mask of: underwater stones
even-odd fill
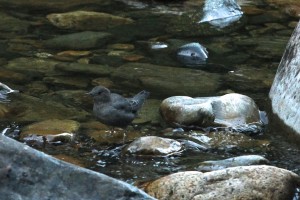
[[[300,69],[299,65],[300,61],[300,54],[298,50],[300,43],[299,44],[300,32],[300,25],[299,22],[292,36],[287,45],[285,52],[279,65],[269,94],[272,104],[272,109],[274,113],[278,115],[281,120],[288,126],[296,132],[298,137],[300,134],[300,109],[299,111],[300,97],[299,93],[300,87]]]
[[[241,125],[260,121],[259,111],[257,106],[251,98],[247,96],[235,93],[232,93],[217,97],[205,97],[193,98],[185,96],[176,96],[170,97],[164,100],[161,105],[160,110],[163,118],[168,124],[186,125],[209,126],[226,126],[228,127]]]
[[[214,93],[219,87],[220,75],[211,73],[208,73],[201,70],[183,68],[179,68],[166,66],[155,65],[144,63],[128,63],[117,68],[112,74],[112,79],[115,83],[124,87],[135,89],[146,89],[157,94],[161,96],[184,95],[196,96],[210,94]],[[173,76],[169,76],[170,73]]]
[[[55,26],[62,29],[85,30],[93,30],[95,31],[104,30],[120,25],[133,23],[133,20],[131,19],[117,16],[106,13],[97,12],[89,11],[72,11],[74,12],[60,13],[55,13],[47,15],[47,19]]]
[[[205,64],[208,57],[208,52],[205,47],[198,43],[191,43],[181,46],[177,51],[177,59],[186,66],[195,67]]]
[[[31,76],[40,75],[42,75],[46,73],[48,74],[54,72],[54,69],[55,65],[59,63],[59,62],[49,59],[31,58],[24,57],[20,57],[9,61],[9,63],[3,67],[5,68],[12,71],[24,73],[30,73]]]
[[[147,99],[143,105],[143,106],[139,112],[138,116],[133,121],[134,124],[139,124],[148,123],[155,124],[159,124],[160,121],[159,108],[161,102],[160,100],[152,99]]]
[[[23,34],[27,33],[27,31],[30,25],[30,22],[23,20],[21,20],[17,18],[10,16],[2,12],[0,12],[0,19],[1,17],[0,26],[0,31],[3,32],[9,32],[10,34],[14,33],[15,34]]]
[[[148,155],[158,156],[161,155],[169,155],[180,151],[182,148],[181,144],[175,140],[166,138],[163,138],[155,136],[144,136],[146,137],[141,137],[137,139],[130,144],[126,147],[125,152],[129,154]]]
[[[78,88],[82,89],[87,87],[88,85],[88,79],[83,77],[69,76],[54,76],[50,77],[47,77],[43,78],[43,81],[48,84],[51,85],[56,86],[60,86],[68,88]]]
[[[246,156],[242,156],[234,157],[222,160],[218,160],[206,161],[199,163],[197,168],[196,169],[203,172],[219,170],[231,167],[242,166],[256,165],[269,164],[269,161],[263,157],[258,155],[244,155]]]
[[[66,72],[78,74],[85,74],[95,76],[108,76],[111,74],[112,70],[112,68],[104,65],[89,64],[75,63],[60,63],[55,66],[55,69],[60,70]]]
[[[180,172],[166,176],[149,183],[145,186],[144,190],[150,195],[158,199],[163,200],[188,199],[206,200],[221,199],[227,200],[238,199],[270,199],[275,200],[288,199],[292,199],[295,190],[298,185],[299,188],[300,181],[300,177],[291,171],[271,166],[261,165],[263,166],[249,166],[235,167],[204,173],[193,171]]]
[[[48,40],[44,41],[44,45],[49,48],[56,49],[61,49],[68,50],[72,49],[73,50],[83,50],[96,48],[100,48],[108,42],[111,38],[111,34],[103,32],[84,31],[84,32],[73,33],[64,35],[61,35]]]

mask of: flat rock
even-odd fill
[[[82,30],[92,30],[97,31],[102,30],[106,30],[113,27],[120,25],[133,23],[132,19],[122,17],[113,15],[107,13],[88,11],[72,11],[74,12],[60,13],[55,13],[47,15],[47,19],[55,26],[59,28],[65,29]]]
[[[77,88],[82,89],[87,87],[89,83],[89,79],[86,77],[80,77],[72,76],[68,75],[70,76],[55,76],[47,77],[43,78],[43,81],[48,84],[56,86],[60,86],[68,88]]]
[[[156,156],[163,155],[169,155],[178,152],[182,149],[182,145],[178,141],[171,139],[158,137],[156,136],[146,136],[137,139],[127,146],[125,150],[125,153],[131,154],[146,155],[152,155]]]
[[[85,74],[95,76],[108,76],[111,74],[112,70],[113,69],[109,67],[104,65],[91,64],[73,63],[60,63],[55,66],[55,69],[60,70],[66,72],[81,74]]]
[[[165,66],[154,65],[145,63],[130,63],[121,66],[115,70],[112,74],[112,78],[114,82],[125,87],[136,89],[145,89],[151,91],[157,95],[164,96],[181,95],[200,96],[214,93],[219,87],[220,82],[220,77],[218,74],[208,73],[201,70],[190,69],[184,68],[180,68]]]
[[[102,32],[83,31],[85,32],[72,33],[72,34],[61,35],[51,39],[46,40],[44,43],[45,46],[49,48],[55,49],[59,49],[70,50],[70,49],[75,50],[85,50],[89,49],[100,48],[104,45],[110,40],[111,36],[111,34],[103,32]]]
[[[124,182],[112,178],[105,175],[64,162],[38,151],[7,137],[0,134],[0,150],[1,154],[0,161],[0,174],[2,186],[0,187],[1,199],[11,200],[54,199],[68,200],[69,199],[83,199],[87,200],[102,199],[113,200],[117,199],[122,200],[146,200],[154,199],[140,190]]]
[[[14,33],[15,34],[23,34],[27,33],[28,29],[30,25],[30,22],[23,20],[21,20],[12,16],[10,16],[2,12],[0,12],[0,19],[1,17],[0,26],[0,31],[3,32],[9,32],[10,34]]]
[[[256,165],[269,164],[269,161],[263,157],[258,155],[244,155],[246,156],[242,156],[234,157],[222,160],[214,160],[206,161],[199,163],[196,169],[199,171],[203,172],[219,170],[231,167],[242,166]]]
[[[287,170],[271,166],[252,166],[234,167],[216,171],[204,173],[192,171],[180,172],[166,176],[152,182],[145,187],[145,191],[156,198],[162,200],[205,200],[222,199],[226,200],[239,199],[243,199],[247,200],[254,199],[277,200],[288,199],[292,199],[296,188],[300,183],[300,177],[294,173]]]

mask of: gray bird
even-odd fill
[[[140,92],[131,98],[125,98],[120,95],[115,93],[111,93],[110,90],[102,86],[95,86],[88,94],[92,96],[94,101],[93,110],[94,115],[99,119],[99,121],[107,125],[115,127],[120,127],[125,128],[137,117],[137,113],[141,108],[146,99],[150,93],[144,90]]]

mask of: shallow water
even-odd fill
[[[25,126],[40,120],[33,117],[37,109],[44,109],[36,104],[31,114],[26,115],[22,111],[27,105],[18,96],[24,94],[42,101],[51,100],[57,103],[83,111],[91,114],[91,103],[89,97],[81,96],[77,99],[65,92],[59,93],[59,91],[74,91],[83,94],[100,82],[108,85],[115,91],[129,96],[143,87],[130,83],[120,83],[118,79],[104,75],[96,75],[77,72],[50,70],[52,65],[44,66],[40,63],[27,60],[14,61],[21,57],[30,58],[45,57],[46,62],[61,62],[68,63],[73,62],[103,64],[115,70],[125,63],[138,62],[175,67],[184,67],[177,59],[171,45],[192,42],[199,42],[208,49],[209,55],[206,66],[202,66],[206,72],[219,75],[221,83],[217,90],[211,91],[209,95],[213,96],[222,94],[229,90],[250,96],[255,100],[261,110],[266,110],[271,117],[272,115],[268,101],[268,93],[286,44],[298,19],[290,17],[277,7],[271,6],[263,2],[256,3],[249,1],[243,2],[242,7],[244,13],[242,26],[237,30],[215,36],[183,36],[167,31],[166,27],[177,14],[200,9],[191,2],[167,4],[154,3],[150,4],[132,1],[119,1],[103,6],[93,7],[93,10],[131,18],[136,22],[129,25],[118,26],[103,31],[113,34],[113,38],[97,48],[87,49],[91,52],[86,56],[73,57],[63,56],[49,57],[48,54],[56,55],[64,50],[44,47],[41,41],[60,35],[77,32],[73,30],[64,30],[54,27],[46,20],[45,15],[55,12],[51,9],[29,11],[18,9],[7,11],[5,7],[0,8],[0,13],[5,13],[18,19],[29,21],[29,26],[23,29],[1,28],[0,33],[0,63],[3,70],[0,74],[1,81],[14,89],[20,90],[20,94],[9,95],[11,102],[2,105],[10,111],[0,108],[1,124],[1,128],[10,127],[14,129],[21,129]],[[123,144],[100,144],[85,135],[85,128],[81,128],[77,133],[75,141],[67,144],[49,144],[35,147],[52,155],[64,157],[69,157],[70,161],[85,167],[131,183],[138,183],[149,180],[178,171],[193,170],[201,161],[227,158],[240,155],[255,154],[263,155],[270,160],[272,165],[288,169],[300,175],[300,148],[287,139],[286,129],[277,127],[277,122],[272,121],[272,116],[270,122],[264,134],[250,138],[252,142],[268,140],[268,145],[248,145],[243,146],[228,144],[219,148],[204,150],[194,144],[187,144],[188,140],[181,135],[191,135],[191,131],[174,135],[159,123],[139,123],[131,127],[142,135],[154,135],[167,137],[175,139],[185,144],[185,150],[175,155],[160,157],[126,155],[122,151]],[[151,91],[151,99],[162,100],[170,95],[164,92],[159,88],[151,87],[151,83],[145,88]],[[169,50],[152,51],[148,46],[154,41],[170,44]],[[74,120],[82,124],[95,120],[91,115],[86,116],[82,115]],[[59,112],[53,111],[48,117],[64,118]],[[126,43],[124,47],[110,47],[117,43]],[[172,95],[184,95],[184,91],[178,93],[170,91]],[[82,9],[91,9],[90,5],[85,5]],[[42,120],[47,119],[47,113]],[[9,111],[8,117],[4,114]],[[9,19],[3,17],[2,21]],[[100,77],[100,81],[95,80]],[[77,46],[82,45],[78,42]]]

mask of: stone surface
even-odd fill
[[[85,74],[95,76],[108,76],[111,74],[112,70],[112,68],[104,65],[89,64],[75,63],[61,63],[57,65],[56,64],[55,69],[60,70],[65,72],[81,74]]]
[[[142,200],[147,199],[154,199],[142,191],[124,182],[114,179],[103,174],[98,173],[61,161],[18,142],[0,134],[0,152],[1,156],[0,161],[0,174],[2,186],[0,188],[1,198],[8,200],[56,199],[64,200],[71,199],[102,199],[113,200],[117,199],[124,200],[133,200],[138,199]]]
[[[138,116],[133,121],[134,124],[150,123],[153,124],[159,124],[160,119],[159,108],[161,102],[160,100],[152,99],[147,99],[147,100],[143,105],[143,106],[139,112]]]
[[[172,139],[158,137],[156,136],[146,136],[137,139],[127,146],[125,150],[125,153],[131,154],[146,155],[151,155],[155,156],[164,155],[169,155],[180,151],[182,148],[181,144],[177,141]]]
[[[271,89],[269,95],[271,99],[273,112],[278,115],[281,120],[288,126],[292,128],[300,136],[300,112],[299,108],[300,104],[300,97],[299,93],[300,89],[300,53],[298,50],[300,43],[300,25],[299,23],[295,30],[287,46],[284,54],[280,63]]]
[[[89,11],[72,11],[74,12],[60,13],[55,13],[48,15],[47,14],[47,19],[55,26],[63,29],[84,30],[93,30],[95,31],[104,30],[120,25],[133,23],[133,19],[125,18],[113,15],[106,13],[97,12]]]
[[[84,50],[96,48],[100,48],[104,45],[110,40],[111,36],[111,34],[103,32],[102,32],[83,31],[85,32],[72,33],[72,34],[61,35],[51,39],[46,40],[44,43],[45,46],[49,48],[57,49],[70,50],[70,49],[75,50]]]
[[[273,200],[292,199],[295,190],[298,185],[299,188],[300,181],[300,177],[292,172],[287,170],[270,166],[252,166],[234,167],[216,171],[204,173],[192,171],[180,172],[166,176],[152,182],[145,187],[145,191],[156,198],[162,200],[206,200],[221,199],[225,200],[240,199],[248,200],[255,199]]]
[[[187,125],[210,126],[223,126],[232,127],[255,122],[259,122],[260,120],[258,107],[255,103],[250,97],[236,93],[232,93],[217,97],[211,97],[193,98],[185,96],[178,96],[170,97],[164,100],[160,106],[160,110],[163,118],[167,123],[172,124]]]
[[[189,69],[155,65],[143,63],[129,63],[122,66],[118,68],[113,72],[112,77],[113,81],[120,85],[137,90],[140,89],[145,89],[157,95],[164,96],[181,95],[200,96],[214,93],[219,87],[219,81],[220,77],[218,74],[208,73],[201,70]],[[169,76],[170,73],[173,76]],[[188,79],[185,77],[189,77]]]
[[[231,167],[243,166],[256,165],[269,164],[269,161],[263,157],[258,155],[244,155],[246,156],[242,156],[234,157],[222,160],[218,160],[206,161],[199,163],[196,169],[199,171],[203,172],[219,170]]]
[[[30,22],[23,20],[21,20],[17,18],[10,16],[2,12],[0,12],[0,19],[1,17],[0,26],[0,31],[3,32],[9,32],[10,34],[14,33],[15,34],[23,34],[27,33],[30,23]]]
[[[67,75],[63,76],[55,76],[47,77],[43,78],[43,82],[44,82],[50,85],[62,87],[67,88],[72,88],[72,89],[76,88],[83,89],[87,87],[89,83],[89,81],[88,77],[79,77]]]

